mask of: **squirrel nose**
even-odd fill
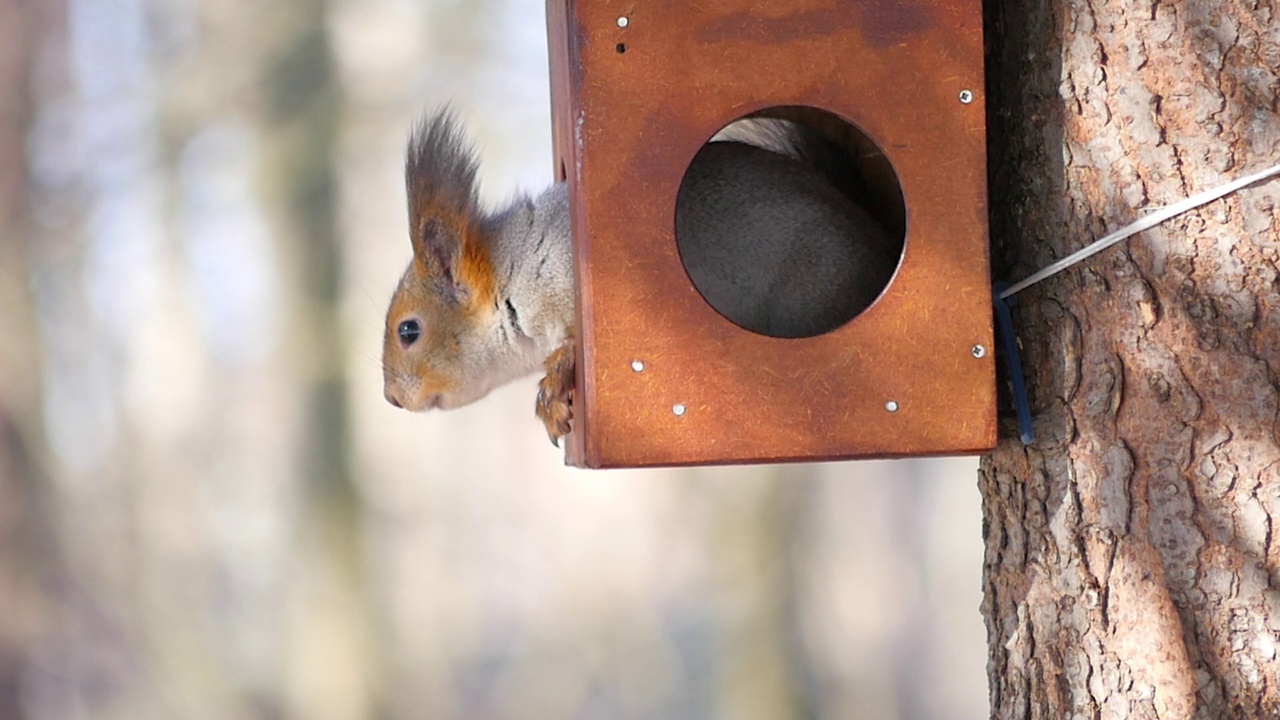
[[[390,389],[386,389],[384,392],[384,396],[387,401],[393,406],[397,408],[402,408],[402,405],[396,398],[392,393]]]

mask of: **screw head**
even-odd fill
[[[885,408],[887,412],[893,413],[898,411],[899,407],[898,402],[891,400],[885,403]]]
[[[678,403],[672,406],[672,411],[674,415],[679,416],[683,416],[686,412],[686,405]]]
[[[971,349],[971,353],[974,358],[979,359],[985,357],[986,353],[986,347],[980,344],[975,344]]]
[[[639,373],[644,371],[645,365],[643,361],[639,359],[636,359],[631,362],[631,368],[634,372]]]
[[[972,103],[974,99],[974,95],[972,91],[967,89],[965,89],[959,92],[958,99],[963,104],[968,104]]]
[[[621,16],[617,18],[617,25],[619,28],[623,28],[627,27],[629,23],[629,19],[625,16]]]

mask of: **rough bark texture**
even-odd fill
[[[1024,449],[1006,426],[1000,448],[981,467],[986,551],[983,610],[988,624],[992,715],[997,718],[1280,718],[1280,537],[1272,529],[1280,514],[1277,383],[1280,378],[1280,225],[1276,219],[1280,182],[1272,180],[1177,218],[1022,294],[1016,312],[1039,441]],[[1195,1],[1182,3],[992,0],[987,6],[992,150],[992,228],[996,273],[1015,280],[1159,206],[1280,161],[1280,14],[1274,2]]]

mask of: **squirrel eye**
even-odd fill
[[[398,325],[397,332],[403,346],[407,347],[415,342],[420,336],[421,332],[420,323],[416,320],[406,320]]]

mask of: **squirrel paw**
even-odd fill
[[[535,409],[536,414],[543,422],[551,442],[559,448],[559,439],[569,433],[575,380],[575,355],[573,342],[567,342],[549,355],[545,361],[546,375],[541,379]]]

